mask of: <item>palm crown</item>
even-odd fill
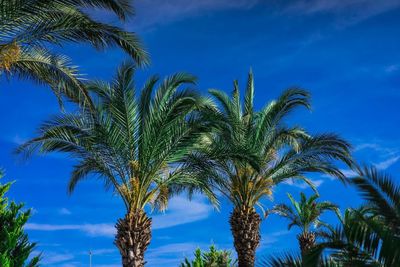
[[[352,165],[349,155],[349,144],[331,133],[312,137],[299,127],[289,127],[284,124],[284,119],[295,109],[301,106],[310,107],[308,92],[296,88],[288,89],[276,100],[272,101],[259,111],[255,111],[253,106],[254,90],[253,73],[249,73],[243,107],[240,100],[238,84],[235,80],[233,93],[231,99],[223,91],[209,90],[220,104],[220,108],[208,109],[203,111],[203,116],[215,130],[207,135],[203,140],[204,145],[193,154],[190,159],[193,169],[199,176],[210,177],[217,189],[228,198],[237,207],[251,208],[257,205],[261,205],[260,201],[263,197],[271,195],[272,187],[288,179],[295,178],[301,179],[312,185],[311,181],[304,176],[304,172],[324,172],[344,179],[343,174],[331,163],[331,159],[337,159]]]
[[[132,13],[132,8],[128,0],[1,0],[0,5],[0,74],[4,72],[7,76],[15,75],[21,78],[27,78],[49,85],[57,95],[64,94],[73,99],[82,99],[90,101],[82,84],[76,67],[72,65],[67,57],[56,53],[50,49],[52,45],[61,45],[64,41],[88,43],[94,47],[99,49],[114,45],[119,46],[131,56],[139,64],[147,63],[148,57],[136,35],[126,32],[119,28],[96,21],[83,11],[86,8],[100,8],[109,10],[116,14],[122,20]]]
[[[147,217],[145,208],[148,204],[153,209],[165,210],[168,200],[172,195],[186,189],[191,193],[198,190],[206,194],[215,202],[215,196],[205,181],[185,171],[181,163],[197,143],[203,129],[203,125],[195,111],[208,104],[208,100],[199,96],[196,92],[188,89],[178,90],[181,85],[194,83],[195,78],[189,74],[179,73],[165,79],[156,91],[154,88],[158,81],[157,77],[150,78],[145,84],[138,98],[133,79],[134,67],[130,64],[125,64],[119,68],[116,78],[110,83],[100,82],[89,83],[87,88],[94,96],[95,109],[89,108],[83,109],[80,113],[60,116],[44,124],[40,129],[40,136],[26,143],[19,149],[29,152],[38,148],[42,153],[56,151],[68,153],[79,161],[73,170],[69,184],[69,191],[72,192],[78,182],[93,174],[104,180],[106,188],[111,188],[122,198],[127,210],[126,216],[118,221],[115,242],[121,253],[123,266],[144,266],[144,253],[151,241],[151,219]]]
[[[39,147],[40,152],[62,151],[70,154],[80,161],[74,168],[69,184],[69,191],[72,192],[78,182],[84,179],[90,174],[96,174],[104,180],[106,187],[112,187],[123,199],[128,211],[142,209],[148,204],[161,209],[165,208],[168,197],[175,190],[180,190],[185,184],[198,185],[200,180],[196,180],[183,171],[179,164],[189,152],[199,137],[198,131],[202,128],[201,123],[191,112],[208,102],[192,90],[177,90],[182,84],[195,82],[195,78],[189,74],[179,73],[165,79],[154,94],[154,88],[158,80],[157,76],[149,78],[137,99],[133,77],[134,67],[128,63],[119,68],[117,75],[111,83],[97,82],[90,83],[87,88],[94,94],[97,101],[95,112],[88,110],[78,114],[61,115],[46,123],[40,129],[40,136],[28,142],[20,147],[20,151],[30,152]]]
[[[296,88],[287,89],[277,100],[272,101],[259,111],[254,111],[254,84],[252,72],[248,78],[243,106],[240,98],[238,82],[234,81],[234,89],[231,98],[222,91],[212,90],[210,92],[218,102],[219,106],[210,106],[203,110],[203,116],[213,131],[206,133],[201,146],[188,158],[188,166],[191,166],[191,172],[199,177],[208,178],[213,187],[224,195],[232,202],[234,209],[230,219],[231,228],[234,238],[235,247],[238,253],[239,267],[246,267],[253,266],[255,259],[255,251],[260,241],[259,229],[261,218],[255,210],[255,206],[259,206],[263,211],[262,199],[272,195],[272,187],[288,179],[297,178],[303,180],[312,186],[312,182],[303,175],[308,172],[323,172],[344,179],[343,175],[333,163],[334,160],[341,160],[350,165],[349,144],[343,140],[332,134],[310,136],[302,128],[286,126],[284,121],[288,114],[299,107],[310,107],[309,96],[306,91]]]
[[[381,173],[372,167],[365,167],[358,170],[358,175],[350,180],[367,202],[362,206],[358,208],[350,208],[346,209],[343,216],[339,216],[341,224],[336,227],[329,227],[329,231],[324,232],[322,241],[314,245],[313,249],[307,254],[298,255],[286,254],[277,257],[273,256],[259,266],[372,266],[399,266],[400,262],[400,246],[399,229],[400,221],[399,210],[400,188],[390,176]]]
[[[339,212],[338,207],[334,204],[328,201],[320,202],[316,201],[320,195],[316,194],[312,195],[308,200],[304,193],[300,193],[300,200],[299,202],[294,199],[291,194],[288,193],[288,197],[291,203],[291,207],[285,204],[279,204],[274,207],[273,212],[290,220],[288,227],[290,229],[294,226],[298,227],[304,232],[308,232],[312,224],[316,228],[327,225],[322,221],[320,220],[320,216],[323,212],[328,211],[333,211],[337,213]]]

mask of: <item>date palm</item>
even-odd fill
[[[326,211],[333,211],[338,214],[339,211],[337,206],[328,201],[318,202],[317,200],[319,196],[318,194],[313,194],[308,200],[304,193],[301,193],[299,202],[294,199],[291,194],[288,193],[288,197],[291,203],[291,207],[285,204],[276,205],[273,209],[272,212],[290,220],[288,227],[289,231],[294,226],[301,228],[301,233],[297,236],[301,253],[306,254],[309,250],[315,246],[316,242],[317,233],[309,228],[314,224],[314,230],[327,225],[326,223],[320,220],[320,215]]]
[[[110,46],[119,46],[139,64],[144,64],[148,61],[148,57],[136,35],[123,30],[118,27],[96,21],[86,12],[98,8],[110,10],[123,20],[133,12],[129,0],[0,0],[0,78],[2,74],[8,77],[15,76],[21,78],[27,78],[50,86],[57,96],[64,95],[74,100],[79,99],[89,101],[88,97],[81,80],[77,69],[66,56],[55,52],[54,47],[59,46],[67,42],[87,43],[98,49],[106,48]]]
[[[259,265],[261,266],[310,266],[308,267],[327,266],[349,267],[358,266],[375,266],[379,267],[400,266],[400,233],[399,229],[400,221],[400,186],[396,184],[392,178],[384,174],[380,173],[374,168],[364,167],[356,177],[350,179],[351,184],[355,185],[367,203],[357,209],[351,208],[346,209],[344,216],[339,216],[340,221],[340,225],[334,228],[330,227],[323,237],[323,240],[310,250],[308,254],[299,256],[288,254],[277,257],[273,256]]]
[[[358,209],[348,209],[345,214],[342,225],[342,227],[336,229],[321,246],[326,249],[334,250],[333,259],[345,266],[400,266],[400,187],[393,178],[378,171],[372,167],[364,167],[355,178],[351,178],[351,182],[358,190],[363,198],[367,201],[364,206]]]
[[[272,101],[259,111],[255,111],[253,106],[254,92],[253,76],[250,72],[243,107],[240,99],[238,83],[234,81],[234,90],[231,98],[222,91],[212,90],[210,92],[218,102],[220,108],[210,108],[203,111],[203,117],[214,130],[203,138],[202,146],[188,158],[188,165],[192,165],[192,172],[196,175],[209,178],[215,189],[228,198],[233,205],[233,211],[230,217],[230,223],[240,267],[254,266],[256,249],[260,242],[260,229],[261,217],[255,208],[259,206],[263,212],[262,199],[271,196],[273,187],[292,178],[299,178],[311,185],[311,181],[303,175],[307,172],[322,172],[344,178],[343,174],[334,166],[332,160],[338,159],[350,164],[349,153],[349,144],[335,135],[329,134],[310,136],[301,128],[285,126],[284,120],[290,112],[301,106],[309,107],[309,96],[307,92],[296,88],[288,89],[276,100]]]
[[[207,99],[201,97],[194,91],[188,89],[178,90],[182,85],[194,83],[195,78],[189,74],[179,73],[167,78],[155,89],[158,78],[152,77],[145,84],[138,98],[133,79],[134,67],[130,64],[125,64],[119,68],[116,78],[110,83],[102,82],[94,82],[88,85],[88,90],[94,94],[95,111],[85,110],[77,114],[61,115],[44,124],[40,129],[40,135],[23,145],[19,150],[30,153],[37,149],[43,153],[56,151],[66,153],[78,160],[73,170],[69,183],[69,192],[73,191],[77,183],[87,178],[92,174],[103,180],[106,188],[110,188],[121,197],[126,209],[126,216],[118,220],[116,225],[117,231],[115,243],[121,253],[123,266],[129,267],[145,266],[144,254],[151,240],[151,219],[148,215],[148,207],[162,211],[166,209],[170,197],[190,186],[190,193],[198,190],[205,193],[215,202],[215,196],[205,183],[185,171],[181,164],[187,154],[193,149],[199,138],[199,132],[203,127],[196,114],[197,109],[208,103]]]

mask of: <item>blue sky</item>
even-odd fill
[[[138,72],[138,85],[151,74],[167,75],[179,71],[194,73],[199,79],[198,88],[204,92],[211,87],[231,91],[233,79],[238,79],[244,85],[248,70],[252,68],[255,74],[256,106],[261,107],[269,100],[278,96],[283,89],[295,85],[308,89],[312,94],[313,112],[301,111],[291,117],[289,123],[301,125],[312,133],[336,132],[354,144],[354,156],[361,162],[372,164],[384,171],[396,176],[400,168],[399,112],[400,94],[400,2],[393,0],[353,0],[341,1],[313,0],[309,1],[215,0],[196,1],[192,0],[146,0],[137,2],[137,16],[123,26],[141,36],[152,57],[152,66]],[[6,180],[16,180],[10,195],[11,199],[24,202],[35,211],[26,229],[31,239],[39,243],[38,250],[43,253],[43,266],[79,267],[88,265],[88,250],[94,251],[93,266],[120,266],[119,253],[113,245],[114,222],[123,215],[123,203],[110,192],[104,192],[101,183],[95,180],[88,180],[80,184],[72,196],[67,195],[66,186],[73,161],[60,155],[36,156],[26,162],[12,152],[20,143],[33,136],[38,125],[52,114],[56,114],[59,110],[56,100],[49,89],[26,82],[0,80],[0,116],[2,122],[0,132],[0,165],[7,170]],[[176,266],[184,256],[190,256],[196,247],[204,248],[213,243],[222,248],[233,249],[228,222],[231,206],[223,200],[221,212],[216,212],[203,197],[199,196],[190,202],[182,196],[171,200],[169,210],[164,214],[153,213],[153,239],[147,254],[148,266]],[[72,58],[87,78],[110,79],[115,68],[125,59],[119,50],[97,52],[87,46],[67,45],[61,50]],[[297,249],[296,230],[288,232],[285,220],[272,215],[262,223],[262,240],[258,256]],[[353,190],[328,177],[312,174],[322,199],[334,201],[342,208],[359,205],[360,201]],[[286,192],[292,192],[297,199],[300,191],[312,192],[300,183],[281,185],[274,189],[274,202],[287,202]],[[113,17],[100,13],[95,15],[115,22]],[[272,202],[266,200],[267,206],[272,207]]]

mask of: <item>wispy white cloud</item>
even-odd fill
[[[142,27],[167,23],[187,18],[204,14],[214,11],[239,8],[251,8],[260,0],[237,0],[233,1],[229,0],[171,0],[167,1],[163,0],[144,0],[135,2],[137,17],[132,21]]]
[[[382,145],[381,142],[369,142],[365,143],[362,143],[356,146],[354,150],[356,153],[359,152],[368,153],[372,153],[370,161],[376,162],[372,164],[378,169],[381,170],[385,170],[387,169],[400,160],[400,152],[398,148],[393,146],[386,145]]]
[[[91,236],[115,236],[115,228],[113,224],[72,224],[64,225],[46,224],[28,223],[24,226],[26,230],[43,231],[57,231],[76,230],[81,231]]]
[[[394,164],[399,161],[400,157],[400,156],[395,156],[383,161],[374,164],[374,166],[379,170],[385,170],[387,169]]]
[[[42,256],[43,258],[41,262],[44,265],[48,265],[61,263],[74,259],[74,255],[69,253],[62,253],[64,254],[58,253],[44,253]]]
[[[186,243],[175,243],[157,247],[158,248],[149,249],[147,254],[149,258],[159,258],[160,256],[164,256],[173,254],[175,255],[177,254],[183,256],[191,255],[200,245],[197,243],[193,243],[190,242]]]
[[[164,214],[161,214],[153,216],[153,229],[161,229],[171,227],[205,219],[209,216],[213,209],[211,205],[207,203],[203,197],[199,197],[195,198],[190,202],[187,198],[181,197],[176,197],[170,200],[168,211]]]
[[[271,246],[272,245],[280,240],[282,236],[284,236],[290,234],[290,231],[288,230],[281,230],[283,231],[278,231],[268,234],[266,234],[262,235],[260,243],[260,250],[264,249]]]
[[[284,183],[288,185],[289,185],[302,189],[310,188],[310,185],[302,181],[292,180],[294,179],[290,179],[284,182]],[[324,180],[320,179],[313,179],[311,180],[315,187],[317,188],[323,184],[324,182]]]
[[[58,213],[61,215],[71,215],[72,213],[69,209],[65,208],[62,208],[58,210]]]
[[[299,0],[299,1],[291,1],[286,10],[288,12],[300,15],[310,15],[320,13],[325,13],[334,14],[337,16],[339,25],[344,26],[353,24],[400,7],[400,1],[396,0],[382,0],[378,1],[374,0],[348,0],[344,1],[322,0]]]
[[[193,222],[205,219],[209,216],[213,209],[211,205],[207,203],[203,197],[197,197],[191,201],[186,198],[177,196],[171,199],[168,211],[164,214],[160,214],[153,216],[153,224],[152,226],[154,230],[158,229],[162,229]],[[28,223],[24,226],[26,230],[37,231],[72,231],[70,230],[80,231],[90,236],[98,236],[111,237],[115,235],[116,231],[115,227],[113,223],[89,224],[50,224]]]
[[[384,69],[385,72],[388,73],[392,73],[398,71],[400,69],[400,65],[398,64],[393,64],[386,66]]]
[[[381,144],[381,142],[364,142],[355,146],[354,151],[354,152],[358,152],[364,150],[372,150],[379,153],[392,154],[397,153],[397,149],[392,148]]]
[[[92,255],[103,255],[115,253],[118,251],[115,249],[94,249],[96,250],[91,250]],[[83,254],[87,254],[86,252]]]
[[[340,169],[340,170],[345,177],[350,178],[348,177],[353,177],[357,175],[357,172],[353,171],[355,170],[347,169]],[[335,181],[333,180],[338,180],[338,178],[334,176],[327,174],[323,174],[322,177],[327,178],[330,180]]]

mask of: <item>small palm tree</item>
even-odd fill
[[[142,64],[148,62],[148,57],[136,35],[125,31],[117,27],[102,23],[93,19],[82,10],[89,8],[102,8],[114,12],[122,20],[132,13],[132,8],[128,0],[0,0],[0,75],[13,76],[30,79],[50,86],[57,96],[63,94],[73,99],[82,99],[89,101],[87,94],[81,81],[76,67],[72,65],[66,56],[58,54],[51,49],[54,45],[58,46],[68,42],[88,43],[94,47],[99,49],[114,45],[120,47],[132,57],[137,63]]]
[[[230,217],[230,223],[240,267],[254,266],[256,249],[260,242],[260,229],[261,217],[256,210],[257,205],[263,210],[262,202],[263,198],[271,196],[273,187],[289,179],[296,178],[300,179],[311,185],[311,181],[303,175],[307,172],[324,172],[344,179],[343,174],[333,165],[332,160],[338,159],[350,164],[349,151],[349,144],[345,141],[332,134],[310,136],[302,129],[298,127],[289,127],[285,125],[284,120],[290,112],[301,106],[309,107],[309,94],[303,90],[295,88],[286,90],[277,100],[272,101],[259,111],[255,111],[253,106],[254,92],[253,74],[250,72],[243,107],[240,99],[238,83],[234,81],[234,90],[231,98],[223,92],[216,90],[209,91],[219,103],[220,108],[215,107],[203,110],[203,117],[214,130],[203,138],[202,146],[188,158],[188,162],[194,174],[200,177],[209,178],[215,189],[230,200],[234,207]]]
[[[328,236],[326,242],[319,245],[324,248],[337,250],[333,255],[334,260],[347,266],[365,265],[378,266],[400,266],[400,186],[389,176],[379,172],[376,168],[370,167],[365,167],[359,171],[359,175],[351,179],[351,183],[357,188],[363,198],[367,201],[365,205],[358,209],[348,209],[342,221],[343,226],[337,229],[332,235]]]
[[[341,224],[335,228],[329,227],[330,231],[325,232],[323,236],[323,241],[317,244],[305,255],[298,256],[287,254],[280,256],[273,256],[259,265],[262,266],[295,266],[324,267],[335,266],[333,267],[372,266],[382,267],[391,266],[400,266],[400,187],[388,176],[378,172],[375,168],[370,168],[366,167],[360,171],[358,176],[350,179],[351,183],[356,186],[367,203],[359,208],[355,209],[351,208],[346,209],[344,216],[339,216]]]
[[[301,228],[301,233],[297,236],[301,253],[306,254],[309,250],[315,246],[316,240],[316,232],[310,229],[313,224],[316,230],[322,226],[327,226],[327,224],[320,220],[320,215],[324,212],[329,210],[338,213],[339,211],[337,206],[328,201],[321,202],[317,202],[319,195],[314,193],[308,200],[304,193],[301,193],[299,202],[293,199],[292,195],[288,193],[288,197],[291,203],[291,207],[285,204],[276,205],[272,211],[277,214],[290,220],[288,227],[289,231],[294,226]]]
[[[115,243],[121,253],[123,266],[136,267],[145,265],[144,254],[151,240],[151,220],[146,211],[146,206],[162,211],[166,209],[170,197],[190,185],[190,193],[198,190],[205,193],[215,202],[215,197],[206,184],[181,168],[182,162],[198,141],[203,125],[196,115],[196,110],[209,102],[190,89],[178,90],[182,85],[194,83],[195,78],[189,74],[179,73],[165,79],[156,91],[154,88],[158,80],[157,76],[150,78],[145,84],[138,98],[136,95],[136,90],[133,79],[134,67],[128,63],[120,67],[112,83],[98,82],[89,83],[88,90],[94,94],[95,111],[87,109],[77,114],[67,114],[59,116],[40,127],[40,135],[22,146],[20,150],[29,153],[36,149],[43,153],[57,151],[67,153],[79,161],[73,170],[68,189],[71,193],[78,183],[92,174],[102,179],[106,188],[110,188],[121,197],[126,208],[126,216],[118,220],[116,225],[117,231]]]

